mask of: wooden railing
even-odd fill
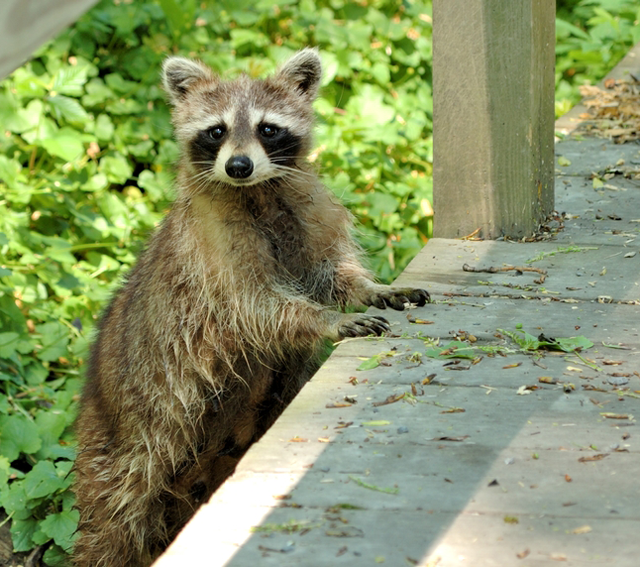
[[[6,76],[26,61],[41,45],[78,19],[82,14],[95,4],[97,0],[0,0],[0,80]]]

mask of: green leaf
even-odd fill
[[[14,332],[5,332],[0,334],[0,357],[5,358],[9,358],[15,353],[19,337],[19,334]]]
[[[59,440],[67,425],[67,417],[65,413],[55,410],[47,412],[41,412],[36,416],[35,420],[41,441],[41,447],[35,456],[39,459],[56,458],[65,454],[64,448],[60,446]]]
[[[436,346],[427,349],[424,354],[428,357],[438,359],[448,359],[457,358],[472,359],[476,356],[472,347],[467,343],[460,341],[452,341],[443,347]]]
[[[11,530],[13,546],[15,552],[23,552],[31,550],[33,548],[34,544],[32,537],[38,529],[38,521],[34,518],[20,519],[12,518]]]
[[[578,337],[560,338],[556,338],[549,342],[543,343],[551,349],[557,349],[566,352],[570,352],[586,350],[594,346],[594,344],[584,336],[576,336]]]
[[[62,129],[58,134],[53,137],[44,139],[40,141],[40,145],[46,149],[48,153],[55,157],[59,157],[66,161],[72,161],[84,153],[84,147],[79,133],[73,131],[69,129]]]
[[[133,170],[129,162],[122,155],[115,155],[111,156],[105,156],[100,161],[100,171],[106,175],[109,181],[113,183],[123,184],[133,175]]]
[[[55,77],[52,89],[52,93],[61,93],[65,95],[79,96],[83,94],[83,87],[87,80],[87,66],[77,66],[66,66],[61,68],[57,73]]]
[[[22,168],[21,164],[17,161],[9,158],[3,155],[0,155],[0,181],[4,182],[9,188],[16,188],[17,181]]]
[[[0,456],[0,486],[2,489],[0,492],[7,490],[6,484],[9,478],[9,474],[10,462],[6,457]]]
[[[4,508],[7,513],[13,514],[13,517],[28,517],[29,512],[27,508],[27,498],[23,488],[23,484],[22,481],[17,480],[12,482],[0,492],[0,505]]]
[[[72,546],[79,519],[79,512],[76,510],[70,510],[48,515],[40,524],[40,529],[47,535],[53,539],[55,543],[68,552]]]
[[[43,556],[43,560],[45,564],[51,567],[69,567],[69,555],[65,550],[55,544],[47,548]]]
[[[365,360],[358,366],[356,370],[360,370],[362,371],[366,370],[370,370],[379,366],[382,359],[392,357],[397,354],[393,351],[388,351],[377,354],[370,358]]]
[[[71,122],[85,122],[89,118],[87,113],[77,100],[63,95],[54,95],[56,96],[47,97],[47,101],[51,106],[55,117],[59,120],[63,118]]]
[[[41,443],[37,428],[34,422],[18,414],[6,416],[0,416],[0,455],[4,456],[12,462],[18,458],[21,452],[29,454],[34,453],[40,449]]]
[[[184,6],[177,3],[176,0],[158,0],[171,26],[173,32],[176,33],[183,29],[185,23]]]
[[[67,242],[61,239],[55,239],[53,245],[46,248],[44,252],[44,257],[67,264],[75,264],[77,261],[74,255],[70,251],[71,245]]]
[[[380,362],[380,357],[377,355],[363,361],[356,369],[360,371],[369,370],[373,369],[379,366]]]
[[[35,464],[32,470],[27,473],[23,484],[26,496],[30,499],[40,498],[54,494],[58,490],[63,487],[63,481],[59,477],[53,463],[48,460],[43,460]]]
[[[105,114],[100,114],[96,119],[95,128],[94,133],[99,140],[104,141],[108,141],[112,139],[114,132],[114,126],[109,116]]]
[[[58,322],[51,322],[36,326],[37,332],[42,335],[41,341],[43,349],[39,351],[38,356],[41,360],[48,361],[56,360],[67,353],[67,346],[69,342],[69,330],[65,326]]]

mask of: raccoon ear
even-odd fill
[[[214,79],[214,75],[209,68],[199,61],[191,60],[183,57],[173,56],[166,59],[163,65],[163,83],[172,103],[175,104],[183,99],[193,84],[198,81],[208,79]]]
[[[316,98],[320,83],[322,74],[321,62],[317,48],[305,48],[299,52],[286,62],[279,72],[277,78],[285,81],[293,85],[296,89],[298,93],[310,101]]]

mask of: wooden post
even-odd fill
[[[554,207],[554,110],[555,0],[433,0],[434,182],[434,236],[445,238],[460,238],[480,229],[478,235],[489,240],[504,236],[519,238],[532,235]]]
[[[91,7],[95,4],[97,0],[0,0],[0,80],[26,61],[38,47],[72,23]]]

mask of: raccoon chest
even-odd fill
[[[302,281],[311,268],[310,260],[312,256],[308,246],[308,236],[301,222],[293,209],[287,202],[280,198],[276,198],[267,203],[250,200],[248,206],[256,230],[267,243],[277,270],[286,280],[292,278],[297,281]]]

